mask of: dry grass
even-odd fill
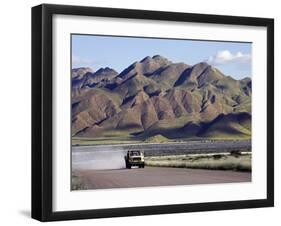
[[[234,155],[226,154],[206,154],[208,155],[201,154],[196,155],[192,155],[170,156],[159,156],[149,157],[145,159],[145,164],[149,166],[160,167],[165,167],[186,168],[204,169],[217,170],[222,170],[245,171],[251,171],[251,154]]]
[[[72,174],[72,178],[70,179],[72,179],[71,184],[71,190],[81,190],[86,189],[86,188],[80,177],[76,176],[77,175]]]

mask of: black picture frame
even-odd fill
[[[269,207],[274,206],[274,19],[260,18],[197,14],[170,12],[109,8],[57,5],[43,4],[32,8],[32,218],[43,221],[71,220],[75,219],[98,218],[130,216],[143,215],[203,211],[236,209],[265,207]],[[232,201],[187,204],[175,204],[155,206],[85,210],[77,210],[58,212],[53,212],[52,207],[53,198],[52,191],[52,126],[53,96],[52,89],[53,85],[52,72],[52,19],[54,14],[75,15],[118,18],[189,22],[234,25],[241,25],[267,27],[267,95],[267,128],[267,199]]]

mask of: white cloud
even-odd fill
[[[232,53],[228,50],[221,50],[223,51],[219,51],[215,54],[216,55],[210,56],[206,62],[212,65],[220,65],[232,63],[246,64],[250,64],[251,60],[251,55],[249,54],[243,54],[242,52]]]
[[[76,65],[89,66],[95,64],[96,62],[92,60],[84,59],[81,58],[77,56],[73,55],[72,56],[72,65]]]

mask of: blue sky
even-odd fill
[[[85,35],[72,35],[72,68],[81,67],[92,67],[94,71],[102,67],[110,67],[120,72],[131,64],[142,59],[147,56],[161,55],[167,58],[173,62],[184,62],[190,65],[205,61],[206,62],[221,70],[224,74],[229,75],[237,79],[240,79],[252,75],[251,68],[251,43],[225,42],[206,41],[186,40],[164,39],[138,38],[105,36]]]

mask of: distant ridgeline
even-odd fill
[[[198,138],[249,139],[251,135],[251,79],[247,78],[240,80],[236,80],[204,62],[199,63],[192,66],[184,63],[174,63],[161,56],[157,55],[152,57],[146,57],[142,60],[134,63],[125,69],[119,74],[113,69],[107,67],[99,69],[95,72],[89,68],[77,68],[72,70],[72,135],[76,137],[129,137],[146,141],[173,139]]]

